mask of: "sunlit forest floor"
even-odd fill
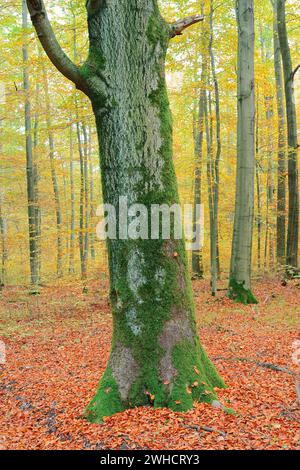
[[[261,303],[257,306],[247,307],[234,304],[225,297],[226,291],[221,291],[215,300],[209,294],[209,284],[205,281],[194,282],[194,291],[197,309],[197,321],[202,342],[228,385],[227,389],[218,392],[219,399],[224,405],[234,409],[237,415],[230,415],[204,404],[196,404],[194,410],[187,413],[177,413],[164,409],[157,410],[147,407],[127,411],[106,419],[102,425],[91,425],[80,417],[93,394],[108,359],[112,331],[107,282],[92,282],[88,294],[83,294],[81,285],[42,287],[40,296],[30,296],[25,288],[13,287],[2,290],[0,301],[0,335],[6,346],[6,364],[1,366],[0,395],[0,419],[1,427],[0,448],[5,449],[133,449],[300,449],[300,411],[296,398],[294,373],[299,373],[292,361],[293,343],[299,336],[300,314],[300,284],[296,280],[284,287],[278,280],[266,280],[255,283],[254,290]],[[269,364],[276,366],[274,371]]]

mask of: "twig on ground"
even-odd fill
[[[235,361],[242,362],[251,363],[255,364],[260,367],[269,369],[274,371],[286,373],[293,376],[296,376],[296,373],[287,368],[276,365],[275,364],[256,361],[255,359],[235,357],[231,358],[219,356],[217,357],[213,357],[213,360]]]
[[[215,432],[225,437],[226,435],[227,434],[223,431],[217,430],[217,429],[206,426],[188,425],[184,425],[183,427],[187,429],[192,429],[198,431],[196,432],[200,432],[202,430],[206,432]]]

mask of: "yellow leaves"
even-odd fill
[[[145,392],[145,393],[149,398],[151,404],[153,404],[155,399],[155,394],[153,394],[148,391]]]
[[[199,375],[200,375],[200,372],[196,366],[193,367],[193,368],[196,374]]]

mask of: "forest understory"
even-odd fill
[[[176,413],[170,410],[148,407],[132,409],[105,419],[103,424],[91,424],[80,418],[107,364],[111,340],[112,326],[107,284],[106,280],[90,282],[88,293],[82,294],[82,284],[44,286],[38,296],[30,296],[27,289],[20,287],[8,287],[2,290],[0,300],[0,337],[6,347],[6,365],[1,365],[0,396],[0,449],[119,449],[128,450],[151,449],[277,449],[300,449],[300,408],[297,398],[295,384],[296,374],[300,372],[293,363],[294,344],[300,324],[300,281],[296,280],[283,286],[278,278],[254,282],[254,289],[260,305],[246,306],[235,304],[226,297],[226,291],[220,291],[215,299],[210,296],[208,281],[197,281],[193,283],[197,314],[198,329],[202,343],[228,386],[226,390],[217,390],[219,400],[227,407],[235,410],[235,415],[231,415],[203,403],[195,405],[192,411],[185,413]]]

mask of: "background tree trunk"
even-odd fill
[[[210,2],[210,32],[209,51],[211,63],[211,68],[214,91],[215,103],[216,148],[216,152],[215,159],[213,163],[213,179],[212,183],[213,195],[213,199],[211,237],[212,265],[212,295],[215,296],[217,291],[217,282],[220,271],[219,248],[218,242],[219,236],[218,232],[219,210],[219,194],[220,176],[219,167],[221,156],[222,147],[221,142],[221,129],[220,106],[220,102],[219,87],[216,70],[215,59],[213,48],[214,35],[213,26],[214,4],[212,0]]]
[[[56,225],[57,231],[57,276],[62,278],[63,272],[63,250],[62,227],[62,213],[61,206],[60,193],[56,169],[55,162],[55,148],[54,137],[52,128],[51,111],[50,99],[47,75],[44,63],[42,67],[43,75],[43,81],[45,97],[46,111],[46,121],[48,137],[49,148],[49,152],[51,175],[54,196],[55,206]]]
[[[236,199],[234,229],[231,262],[231,267],[229,289],[229,296],[238,302],[246,303],[253,303],[257,302],[251,291],[251,271],[254,204],[254,181],[255,159],[255,100],[254,77],[254,21],[253,0],[237,0],[236,9],[238,28],[238,111],[237,166]]]
[[[24,109],[25,117],[26,159],[27,196],[28,212],[29,240],[30,267],[31,279],[31,283],[36,287],[39,283],[39,258],[38,235],[38,230],[36,214],[36,205],[37,197],[35,168],[34,161],[32,137],[31,106],[29,93],[30,89],[28,63],[28,57],[29,59],[27,40],[25,39],[22,47],[23,59],[23,85],[25,100]],[[25,34],[28,26],[28,16],[26,0],[22,0],[22,27]]]
[[[75,274],[75,267],[74,263],[75,255],[75,195],[74,172],[74,152],[73,135],[73,131],[72,120],[71,118],[70,127],[70,159],[69,163],[70,185],[70,205],[71,203],[70,212],[70,233],[69,256],[69,274]]]
[[[0,224],[1,246],[1,258],[0,281],[0,288],[4,287],[6,283],[7,279],[6,280],[7,276],[6,264],[8,256],[7,237],[7,220],[4,214],[3,206],[4,204],[4,192],[2,188],[1,187],[0,194]]]
[[[200,98],[197,105],[197,109],[195,110],[193,134],[194,136],[194,151],[195,159],[194,182],[194,202],[193,225],[193,231],[195,234],[197,229],[196,226],[197,221],[196,219],[197,213],[196,209],[197,205],[201,205],[202,201],[202,159],[203,155],[204,113],[204,96],[205,91],[203,88],[203,82],[201,78],[201,83]],[[197,250],[193,250],[192,255],[192,277],[198,279],[203,279],[204,273],[202,252],[202,248],[200,245]],[[202,73],[202,79],[203,77],[203,71]]]
[[[259,121],[258,100],[257,96],[256,117],[256,133],[255,131],[256,137],[256,151],[255,174],[256,183],[257,203],[257,263],[258,271],[262,270],[261,269],[261,259],[262,225],[262,212],[261,193],[260,170],[261,166],[260,162],[259,141]]]
[[[274,62],[274,64],[276,87],[277,107],[278,123],[278,149],[277,172],[277,225],[276,234],[277,256],[277,262],[278,266],[285,266],[286,248],[286,170],[287,172],[286,163],[286,123],[284,107],[283,82],[283,78],[281,56],[279,39],[278,34],[277,15],[276,4],[273,3],[274,16],[273,27]]]
[[[288,231],[287,238],[286,265],[293,270],[297,269],[298,265],[298,248],[299,226],[299,194],[298,171],[298,149],[297,126],[293,70],[286,23],[285,4],[285,0],[276,0],[277,12],[277,19],[278,31],[282,60],[284,76],[288,135],[288,175],[289,197]]]

